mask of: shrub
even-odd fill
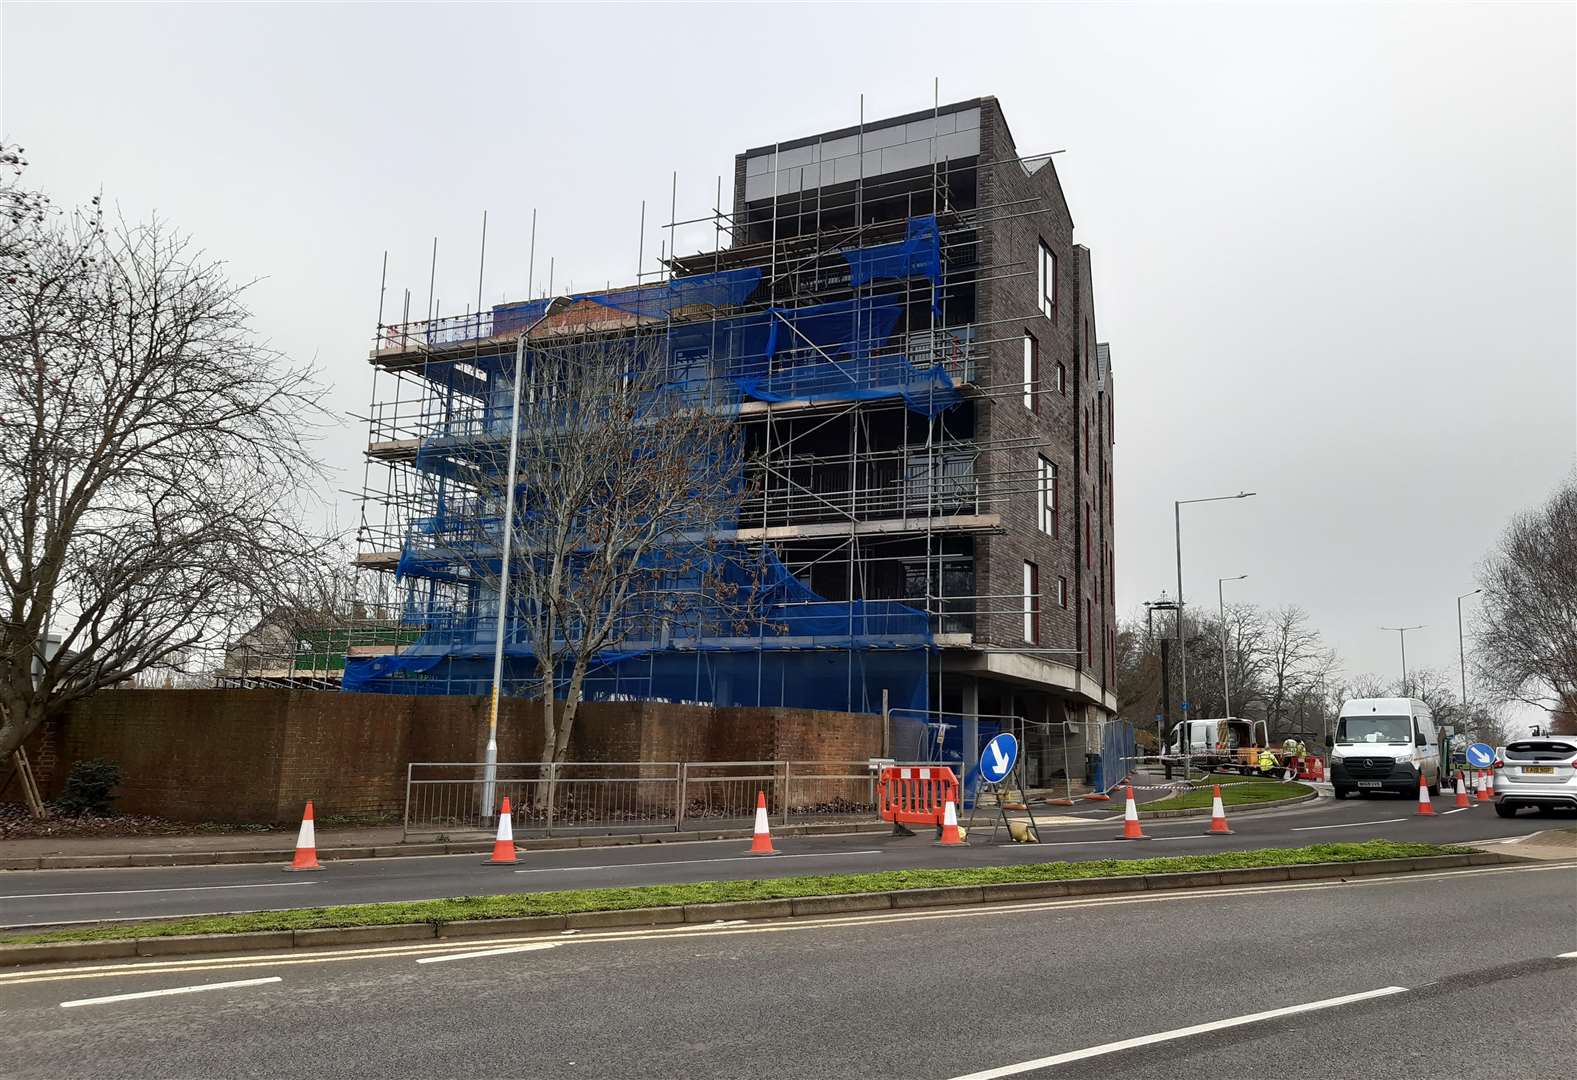
[[[109,816],[113,811],[113,792],[122,780],[121,768],[114,762],[96,759],[74,763],[65,783],[63,793],[54,805],[64,814],[73,815]]]

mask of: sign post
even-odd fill
[[[1001,732],[988,742],[982,752],[979,764],[979,773],[982,783],[989,786],[995,798],[997,813],[993,825],[993,842],[999,827],[1006,828],[1011,839],[1012,825],[1007,815],[1009,804],[1004,800],[1003,788],[1013,780],[1019,761],[1019,744],[1017,738],[1009,732]],[[1029,807],[1027,791],[1020,778],[1018,786],[1022,802],[1013,808],[1023,810],[1029,816],[1031,835],[1038,839],[1038,826]],[[971,825],[973,820],[973,810],[979,806],[978,797],[971,812]]]

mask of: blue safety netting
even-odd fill
[[[597,657],[583,690],[590,700],[627,696],[670,701],[707,701],[721,705],[781,704],[808,708],[865,710],[886,691],[892,708],[924,708],[928,652],[934,643],[926,614],[896,601],[827,601],[796,579],[770,551],[725,547],[718,554],[724,586],[753,591],[755,612],[747,625],[726,630],[680,624],[667,628],[667,642],[608,649]],[[406,615],[426,620],[427,632],[397,655],[348,660],[343,684],[345,690],[388,693],[483,693],[490,684],[496,625],[492,618],[424,615],[418,602]],[[507,680],[519,694],[541,694],[536,654],[515,618],[506,619],[504,654]],[[570,674],[567,662],[555,673],[558,686],[566,685]],[[719,597],[719,603],[742,604],[742,597]]]
[[[741,305],[757,288],[763,276],[759,266],[672,279],[664,282],[606,291],[575,294],[568,298],[574,301],[586,301],[651,319],[662,319],[699,307],[723,308]],[[542,299],[493,307],[492,334],[512,333],[527,328],[544,314],[550,301]]]
[[[602,653],[584,688],[587,698],[633,697],[656,700],[866,710],[878,707],[884,690],[892,708],[925,709],[928,659],[934,644],[928,615],[896,601],[828,601],[794,578],[770,551],[721,548],[724,587],[750,591],[753,615],[745,631],[670,627],[666,641]],[[720,314],[745,304],[761,289],[762,270],[753,267],[571,297],[664,324],[654,358],[667,365],[667,390],[726,409],[747,402],[901,399],[910,410],[933,419],[963,399],[944,367],[931,361],[938,335],[928,338],[926,362],[912,362],[900,331],[907,296],[889,291],[809,306],[772,305],[740,314]],[[393,693],[484,693],[491,684],[496,618],[481,611],[478,581],[497,577],[499,523],[468,503],[441,499],[437,512],[410,522],[396,571],[406,595],[406,622],[423,627],[421,636],[397,655],[347,660],[345,690]],[[446,389],[485,403],[480,415],[452,425],[447,415],[417,451],[416,468],[439,482],[463,488],[469,472],[498,467],[495,441],[508,433],[513,358],[499,357],[429,362],[423,374]],[[842,252],[854,287],[915,277],[941,283],[940,236],[934,217],[910,219],[902,241]],[[505,629],[505,692],[540,694],[536,658],[512,617]],[[523,331],[545,315],[548,299],[496,306],[475,332],[494,335]],[[739,607],[742,597],[718,596],[719,607]],[[668,553],[675,565],[692,563],[695,555]],[[707,465],[738,470],[738,460]]]
[[[939,227],[934,215],[911,218],[907,223],[905,239],[897,242],[855,249],[841,253],[850,265],[852,286],[858,287],[878,279],[895,279],[923,277],[940,287],[942,276]]]

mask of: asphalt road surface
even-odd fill
[[[88,964],[0,973],[0,1057],[7,1077],[497,1077],[985,1080],[1007,1077],[1375,1078],[1564,1076],[1577,1056],[1577,867],[1547,863],[1371,878],[831,917],[254,955]]]
[[[99,920],[144,918],[482,894],[917,868],[996,865],[1025,862],[1191,854],[1376,838],[1456,842],[1514,836],[1566,824],[1571,820],[1524,814],[1510,820],[1497,818],[1488,803],[1419,819],[1411,802],[1391,799],[1338,802],[1328,799],[1281,810],[1234,816],[1232,836],[1206,836],[1204,819],[1181,819],[1145,824],[1149,842],[1119,841],[1120,821],[1044,827],[1040,845],[985,844],[990,829],[976,830],[976,843],[963,849],[934,847],[927,836],[899,838],[876,834],[778,839],[776,858],[748,857],[746,841],[732,840],[528,853],[516,867],[486,865],[478,854],[332,862],[323,873],[286,875],[271,865],[0,872],[0,927],[17,928]]]
[[[0,928],[47,926],[84,921],[146,918],[456,896],[931,867],[953,867],[1192,854],[1379,838],[1447,843],[1515,836],[1574,823],[1573,819],[1527,814],[1499,819],[1488,802],[1419,819],[1410,801],[1380,798],[1340,802],[1325,799],[1282,810],[1232,816],[1233,836],[1206,836],[1207,819],[1191,818],[1144,824],[1149,842],[1120,841],[1121,821],[1045,827],[1039,845],[985,844],[991,829],[977,829],[974,844],[964,848],[938,848],[927,835],[899,839],[881,834],[781,838],[774,842],[782,855],[770,859],[745,855],[749,841],[733,840],[523,853],[516,868],[486,865],[479,854],[330,862],[322,873],[287,874],[267,865],[0,872]]]

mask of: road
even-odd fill
[[[243,1077],[528,1076],[546,1078],[898,1078],[920,1080],[1004,1077],[1407,1078],[1565,1075],[1577,1050],[1577,963],[1577,932],[1577,867],[1547,863],[1384,877],[852,916],[256,955],[100,963],[0,973],[0,1054],[8,1077]]]
[[[1144,824],[1150,842],[1118,841],[1121,823],[1109,821],[1044,828],[1038,845],[973,844],[965,848],[937,848],[927,836],[896,838],[878,833],[777,839],[780,857],[747,857],[748,841],[733,840],[525,853],[516,868],[486,865],[480,855],[463,855],[343,861],[314,874],[284,874],[278,866],[258,865],[0,872],[0,928],[37,927],[83,921],[147,918],[471,895],[899,869],[1001,865],[1027,862],[1180,855],[1378,838],[1449,843],[1514,836],[1571,824],[1572,819],[1525,814],[1500,820],[1488,803],[1430,818],[1416,818],[1413,803],[1392,798],[1339,802],[1327,799],[1277,811],[1235,815],[1232,836],[1204,836],[1207,821],[1195,818]],[[976,831],[977,841],[989,837],[989,828]]]

